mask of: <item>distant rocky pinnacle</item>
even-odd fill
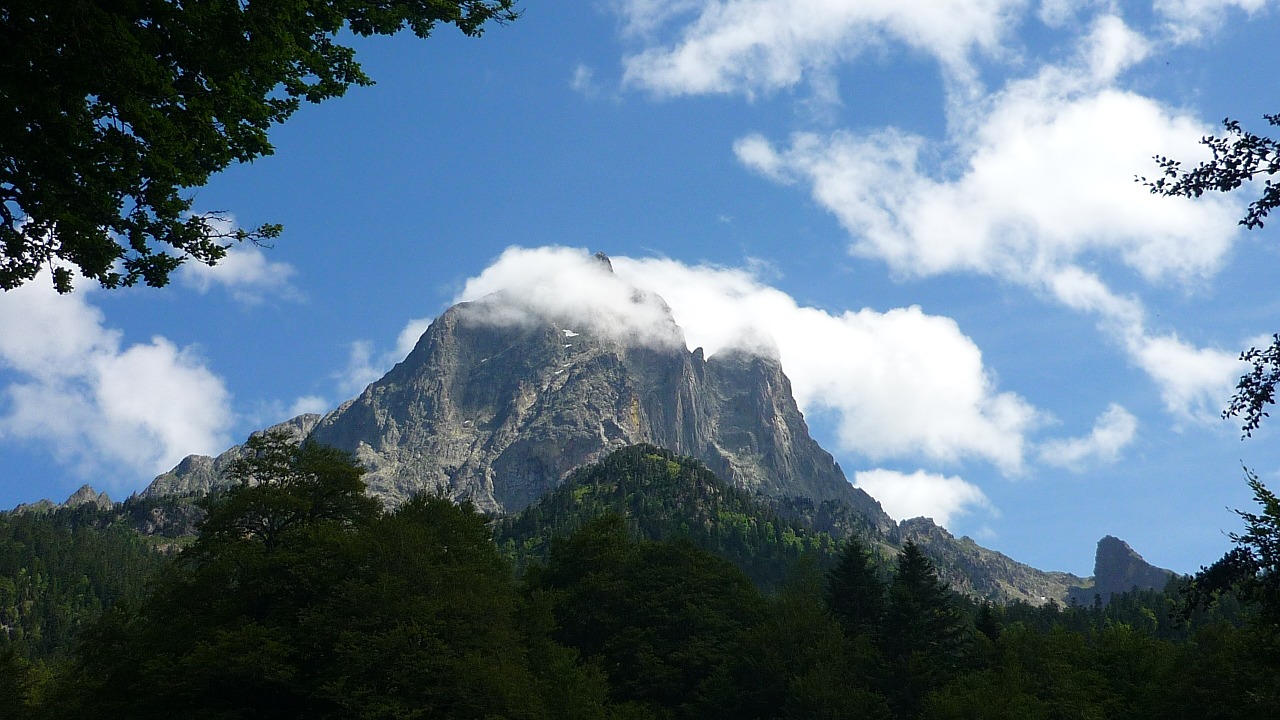
[[[45,499],[32,503],[19,504],[11,511],[16,514],[31,513],[36,514],[49,512],[60,509],[71,509],[87,504],[92,504],[103,510],[111,510],[115,504],[106,492],[97,492],[89,484],[84,484],[61,504],[55,504],[51,500]]]
[[[108,510],[114,507],[114,503],[106,492],[97,492],[89,484],[83,485],[64,502],[60,507],[67,508],[72,508],[79,507],[86,504],[91,504],[95,505],[101,509]]]
[[[1136,589],[1163,589],[1170,579],[1176,573],[1149,564],[1125,542],[1113,536],[1106,536],[1098,542],[1095,559],[1094,582],[1092,592],[1100,595],[1105,603],[1113,593],[1121,593]]]

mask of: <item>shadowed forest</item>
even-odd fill
[[[198,503],[206,511],[195,536],[142,536],[132,527],[140,517],[184,516],[176,499],[167,510],[153,502],[0,516],[0,716],[18,718],[1228,718],[1275,716],[1280,666],[1274,576],[1251,565],[1247,533],[1239,550],[1195,578],[1175,580],[1167,590],[1128,593],[1086,606],[981,603],[950,591],[916,545],[892,556],[856,538],[838,543],[745,502],[697,463],[649,446],[630,447],[576,473],[557,491],[519,516],[497,521],[440,497],[420,496],[390,512],[364,494],[360,468],[342,452],[265,436],[235,470],[238,484]]]

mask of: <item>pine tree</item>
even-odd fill
[[[858,539],[850,537],[837,564],[828,574],[826,599],[828,607],[838,620],[848,636],[875,634],[885,609],[885,587],[870,554]]]
[[[940,687],[955,676],[964,664],[971,628],[960,607],[957,595],[940,581],[932,564],[913,542],[907,542],[898,558],[896,572],[888,587],[888,601],[883,628],[882,648],[893,678],[891,697],[899,716],[914,717],[929,691]]]

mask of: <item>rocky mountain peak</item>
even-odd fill
[[[60,507],[65,508],[75,508],[87,504],[92,504],[102,509],[107,510],[112,508],[115,505],[106,492],[96,492],[90,485],[84,484],[67,499]]]
[[[1153,566],[1124,541],[1109,535],[1098,542],[1095,558],[1094,581],[1093,592],[1101,596],[1104,603],[1114,593],[1121,593],[1136,589],[1163,589],[1175,572]]]
[[[321,420],[311,437],[354,452],[370,471],[366,478],[372,491],[393,505],[421,490],[442,491],[491,511],[521,510],[558,485],[569,472],[623,446],[647,442],[700,460],[728,482],[753,492],[843,500],[876,517],[884,515],[877,502],[850,485],[832,458],[812,440],[777,358],[738,351],[720,352],[708,359],[700,349],[690,353],[665,301],[655,295],[633,291],[630,296],[592,309],[539,309],[502,293],[452,307],[433,322],[408,358],[356,398]]]

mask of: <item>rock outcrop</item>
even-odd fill
[[[224,472],[230,464],[244,456],[244,445],[236,445],[220,454],[216,458],[203,455],[189,455],[171,470],[156,477],[140,495],[146,497],[197,496],[207,494],[211,489],[225,481]],[[304,414],[255,433],[282,431],[294,439],[301,440],[307,437],[321,419],[319,414]]]
[[[59,506],[65,508],[75,508],[87,504],[92,504],[103,510],[109,510],[114,507],[114,503],[106,492],[97,492],[90,485],[84,484]]]
[[[1106,536],[1098,542],[1095,558],[1094,583],[1091,591],[1101,596],[1104,602],[1108,601],[1112,594],[1127,592],[1133,590],[1163,589],[1174,575],[1172,571],[1156,567],[1148,563],[1124,541],[1112,536]]]
[[[969,537],[957,538],[928,518],[903,520],[890,538],[896,543],[915,542],[935,564],[941,579],[953,588],[970,596],[1000,602],[1019,600],[1038,606],[1052,600],[1062,603],[1071,590],[1085,583],[1084,579],[1069,573],[1042,571],[1014,560],[1000,553],[982,547]]]

